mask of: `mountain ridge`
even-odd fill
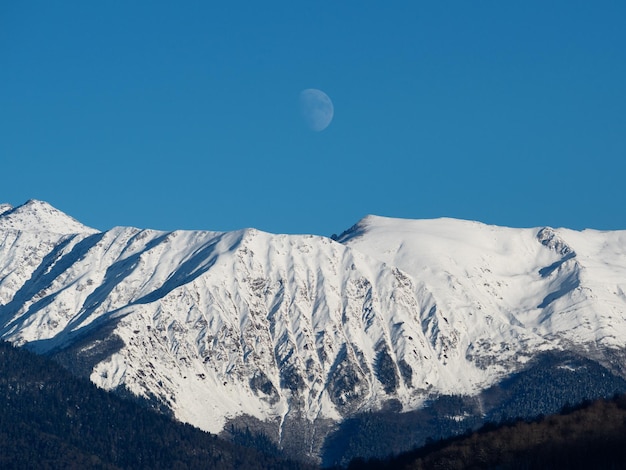
[[[475,395],[523,368],[536,356],[550,350],[576,351],[623,377],[626,337],[626,232],[575,231],[545,227],[518,229],[446,218],[419,220],[367,216],[338,237],[272,234],[252,228],[229,232],[145,230],[120,226],[104,232],[93,230],[38,200],[0,214],[0,337],[38,352],[59,357],[104,389],[123,389],[160,404],[182,421],[216,433],[242,418],[252,420],[282,447],[318,460],[326,436],[343,420],[361,412],[392,408],[406,412],[423,408],[437,395]]]

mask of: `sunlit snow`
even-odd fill
[[[122,339],[118,346],[94,365],[90,380],[109,390],[123,385],[136,394],[157,399],[171,408],[179,419],[218,433],[229,419],[244,414],[282,424],[287,415],[298,412],[311,422],[324,417],[335,421],[358,411],[377,408],[391,398],[399,400],[405,411],[421,406],[426,398],[439,393],[474,394],[520,367],[539,351],[575,346],[596,356],[603,349],[622,348],[626,341],[626,233],[543,228],[513,229],[454,219],[406,220],[368,216],[336,240],[312,235],[275,235],[252,229],[224,233],[195,231],[163,232],[122,227],[98,233],[43,202],[30,201],[18,208],[0,205],[0,327],[3,338],[43,353],[70,346],[96,350],[112,338]]]

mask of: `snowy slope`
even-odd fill
[[[25,205],[0,211],[0,336],[41,353],[72,355],[95,383],[107,389],[123,388],[167,407],[181,420],[216,433],[236,417],[249,416],[268,424],[266,431],[282,445],[300,438],[314,456],[331,424],[360,411],[378,409],[394,399],[407,411],[421,407],[425,400],[439,394],[474,394],[518,369],[540,351],[575,348],[599,360],[610,361],[626,342],[626,232],[610,232],[505,228],[458,220],[403,220],[368,216],[336,240],[312,235],[276,235],[249,229],[226,233],[194,231],[163,232],[122,227],[98,233],[41,201],[29,201]],[[308,423],[316,436],[288,432],[296,423]]]
[[[339,240],[384,262],[396,266],[415,277],[424,280],[435,295],[440,306],[454,315],[454,321],[468,330],[478,323],[470,317],[477,311],[484,312],[479,318],[505,323],[505,328],[520,326],[526,332],[533,332],[549,340],[552,346],[561,340],[589,347],[623,347],[626,331],[626,231],[603,232],[592,230],[580,232],[564,229],[515,229],[485,225],[481,223],[448,219],[430,220],[403,220],[369,216],[343,235]],[[475,342],[476,334],[470,333],[470,338]],[[461,296],[452,293],[462,291]]]

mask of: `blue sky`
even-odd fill
[[[18,205],[31,198],[45,200],[88,225],[104,230],[120,224],[159,229],[228,230],[251,227],[277,233],[337,234],[368,214],[410,218],[455,217],[517,227],[549,225],[575,228],[626,229],[626,27],[626,2],[540,1],[413,1],[217,2],[114,1],[0,2],[0,201]],[[298,109],[298,94],[305,88],[320,88],[334,101],[334,121],[323,132],[313,132],[305,126]]]

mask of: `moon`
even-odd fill
[[[321,90],[311,88],[301,91],[299,97],[300,108],[301,114],[307,126],[314,131],[319,132],[327,128],[333,119],[334,109],[331,99]]]

